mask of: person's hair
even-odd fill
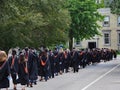
[[[0,62],[6,61],[7,59],[7,55],[5,51],[0,51]]]
[[[12,50],[12,54],[16,55],[14,54],[16,54],[16,50],[14,49]]]
[[[25,62],[25,57],[23,53],[20,54],[19,62],[21,63]]]
[[[47,52],[45,51],[43,51],[42,54],[43,55],[47,56]]]

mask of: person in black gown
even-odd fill
[[[6,90],[8,90],[8,89],[10,85],[9,80],[8,76],[9,78],[10,72],[10,68],[7,60],[7,56],[5,51],[0,51],[0,89],[6,88]]]

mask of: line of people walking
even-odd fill
[[[58,50],[56,47],[53,51],[45,48],[39,51],[33,48],[31,48],[25,47],[27,48],[17,50],[17,51],[14,49],[12,49],[12,53],[9,57],[5,52],[6,51],[0,51],[0,89],[4,88],[8,89],[10,85],[9,80],[10,76],[12,78],[13,86],[14,86],[13,89],[16,90],[17,90],[17,84],[21,84],[22,88],[22,90],[25,90],[25,87],[33,87],[33,85],[37,85],[37,81],[46,81],[50,79],[51,78],[55,78],[55,76],[62,75],[63,73],[67,73],[71,71],[75,72],[73,73],[79,72],[80,67],[81,68],[85,68],[88,65],[93,65],[102,61],[106,62],[111,60],[117,58],[117,54],[115,50],[109,49],[96,49],[88,50],[90,49],[80,50],[76,50],[74,47],[72,51],[71,51],[67,49],[63,50],[62,48]]]

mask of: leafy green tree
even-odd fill
[[[112,0],[111,5],[110,3],[111,12],[114,14],[120,15],[120,0]]]
[[[97,21],[102,20],[102,16],[97,12],[97,9],[101,7],[102,6],[104,5],[100,4],[96,4],[95,1],[96,0],[68,0],[68,7],[71,17],[72,22],[70,26],[69,33],[69,37],[70,41],[69,39],[70,44],[68,45],[70,45],[70,49],[72,49],[73,37],[78,40],[79,38],[79,40],[88,39],[95,36],[96,34],[99,35],[98,27],[99,29],[100,27],[97,22]]]
[[[39,6],[40,6],[40,10],[39,8],[38,11],[42,12],[43,18],[46,23],[47,21],[47,25],[46,25],[43,27],[39,27],[41,31],[46,31],[44,32],[38,32],[40,36],[41,35],[42,38],[40,39],[42,39],[40,44],[42,44],[46,46],[50,46],[54,44],[65,43],[67,40],[67,36],[68,38],[67,31],[68,33],[67,28],[69,27],[70,21],[70,16],[68,11],[65,7],[65,0],[41,0],[41,2]],[[40,34],[43,33],[45,34]]]
[[[10,48],[13,47],[18,46],[23,47],[31,44],[32,43],[33,43],[32,39],[30,37],[30,33],[34,27],[35,28],[37,26],[42,26],[44,23],[42,19],[42,15],[39,13],[35,13],[33,9],[30,9],[30,5],[32,4],[27,1],[29,0],[1,0],[0,11],[1,11],[0,16],[0,27],[1,33],[0,33],[1,35],[0,36],[3,36],[4,38],[1,37],[1,38],[3,41],[0,46],[2,48],[5,50]]]
[[[20,46],[21,47],[30,46],[37,47],[41,45],[44,45],[49,46],[57,43],[64,42],[66,41],[67,37],[67,28],[69,27],[70,21],[70,16],[68,11],[65,7],[65,1],[63,0],[58,0],[60,1],[54,0],[0,0],[0,41],[1,41],[0,48],[5,50],[6,48],[8,49],[12,47]]]

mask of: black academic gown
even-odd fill
[[[78,58],[78,52],[76,51],[74,52],[72,52],[72,65],[74,70],[74,74],[76,72],[78,72],[79,59]]]
[[[12,65],[13,56],[9,57],[8,61],[10,66],[10,70],[13,81],[14,84],[17,84],[17,79],[18,67],[18,58],[15,54],[14,59],[14,64]]]
[[[23,63],[19,63],[18,66],[18,75],[19,77],[18,82],[22,85],[27,85],[29,82],[28,72],[26,72],[25,67],[27,67],[26,64],[28,62],[21,62]]]
[[[37,55],[35,53],[31,53],[30,55],[30,59],[28,61],[29,65],[28,63],[29,67],[29,71],[28,69],[29,73],[29,79],[31,83],[36,82],[38,74],[38,66],[37,68],[38,59]]]
[[[49,68],[48,57],[47,57],[44,55],[41,56],[41,61],[45,63],[45,65],[40,64],[42,65],[43,73],[43,75],[45,79],[46,82],[48,79],[48,72]]]
[[[8,77],[10,73],[10,70],[9,65],[7,61],[3,62],[0,62],[0,88],[8,88],[10,84],[9,83],[9,78]]]
[[[55,68],[54,63],[54,59],[52,58],[54,58],[53,54],[50,54],[49,57],[50,65],[51,71],[51,75],[53,79],[54,77],[54,72]]]

